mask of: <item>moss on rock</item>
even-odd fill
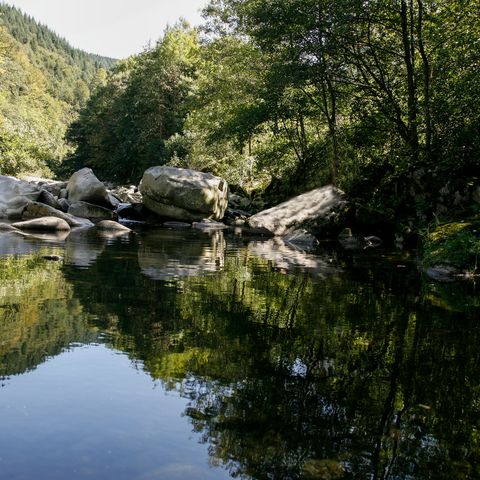
[[[476,216],[461,222],[452,222],[436,226],[433,230],[430,230],[424,234],[423,243],[423,263],[426,268],[438,265],[450,265],[465,272],[474,273],[478,270],[478,262],[480,255],[480,216]]]

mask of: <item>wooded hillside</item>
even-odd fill
[[[116,62],[111,59],[88,54],[72,47],[65,41],[46,27],[41,25],[15,8],[0,3],[0,152],[1,158],[0,173],[5,174],[34,173],[46,174],[57,168],[68,152],[69,147],[64,138],[66,128],[76,116],[78,109],[85,105],[91,91],[100,80],[106,76],[106,71]]]

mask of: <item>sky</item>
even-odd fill
[[[3,2],[16,6],[63,37],[73,46],[89,52],[120,59],[142,51],[145,46],[158,40],[167,24],[173,25],[181,16],[194,26],[202,22],[200,10],[209,0],[7,0]]]

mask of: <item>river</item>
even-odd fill
[[[8,233],[0,234],[0,478],[9,480],[146,479],[427,479],[480,478],[480,299],[474,283],[433,284],[418,272],[415,252],[368,250],[351,253],[327,243],[310,253],[288,247],[277,240],[249,239],[222,232],[157,229],[124,236],[102,236],[91,230],[75,230],[68,236],[23,237]]]

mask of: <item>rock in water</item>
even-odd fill
[[[214,220],[222,220],[228,203],[228,185],[225,180],[208,173],[204,173],[192,170],[161,166],[149,168],[144,174],[139,188],[143,198],[143,202],[146,207],[158,215],[188,222],[201,221],[206,218]]]
[[[68,210],[68,214],[73,215],[77,217],[86,218],[94,220],[111,220],[116,216],[109,209],[96,205],[86,202],[81,201],[71,204]]]
[[[328,185],[295,197],[283,203],[271,208],[258,213],[248,219],[248,223],[251,228],[258,230],[265,230],[276,235],[283,235],[294,229],[298,229],[309,223],[321,223],[322,219],[344,208],[346,204],[343,192],[332,185]]]
[[[0,176],[0,218],[20,217],[25,206],[32,201],[36,201],[39,197],[41,193],[41,189],[36,186],[29,183],[12,177],[4,176]]]
[[[128,233],[133,231],[129,228],[117,222],[109,220],[103,220],[98,223],[97,223],[95,227],[97,230],[104,231],[123,232]]]
[[[28,219],[46,217],[56,217],[66,221],[71,227],[89,227],[94,225],[87,219],[77,217],[53,208],[47,205],[41,203],[35,202],[30,202],[25,208],[21,218]]]
[[[44,217],[35,219],[21,222],[14,223],[13,226],[16,228],[23,230],[35,230],[58,231],[63,231],[70,230],[69,224],[64,220],[60,218],[56,217]]]
[[[68,199],[71,203],[82,201],[88,202],[96,205],[111,206],[110,203],[107,190],[103,183],[96,177],[90,168],[83,168],[72,175],[67,185]]]

